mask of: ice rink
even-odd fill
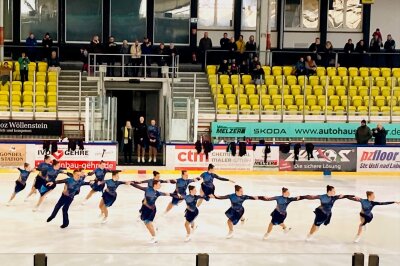
[[[237,265],[351,265],[351,253],[380,254],[381,265],[397,265],[400,258],[400,205],[376,206],[373,211],[374,219],[358,244],[353,243],[359,221],[360,203],[345,199],[337,201],[333,209],[333,215],[330,226],[322,226],[312,242],[304,242],[314,218],[313,210],[320,204],[318,200],[293,202],[289,207],[286,224],[293,229],[286,235],[277,226],[268,241],[262,241],[272,211],[275,207],[275,202],[249,201],[244,202],[246,223],[235,227],[235,234],[233,239],[225,239],[227,231],[225,211],[231,206],[229,200],[211,200],[200,207],[200,213],[196,221],[198,227],[190,242],[185,243],[184,214],[185,204],[182,203],[165,216],[162,215],[171,197],[160,197],[156,203],[158,211],[156,217],[159,243],[154,245],[146,243],[150,238],[143,224],[137,221],[143,196],[143,192],[130,186],[121,186],[118,190],[118,197],[115,203],[109,210],[109,223],[101,224],[98,218],[99,213],[98,204],[102,194],[96,193],[85,206],[79,205],[90,189],[84,186],[70,208],[70,226],[66,229],[59,228],[62,222],[62,212],[50,223],[45,223],[61,193],[63,185],[59,185],[48,197],[38,212],[31,211],[38,198],[37,194],[28,202],[23,202],[34,179],[32,173],[25,190],[18,194],[12,206],[8,207],[5,204],[14,188],[16,174],[0,174],[0,222],[1,226],[0,247],[0,266],[32,266],[32,254],[40,252],[48,253],[49,266],[128,265],[195,265],[195,253],[210,253],[210,266]],[[325,194],[327,184],[335,186],[337,194],[353,194],[365,198],[365,190],[373,190],[376,194],[376,201],[400,201],[400,174],[391,176],[361,175],[341,175],[329,177],[313,174],[309,175],[275,174],[256,175],[242,173],[238,175],[226,175],[244,188],[244,193],[248,195],[279,196],[283,185],[291,190],[291,196]],[[216,195],[224,195],[234,193],[233,183],[216,181]],[[121,180],[143,180],[144,176],[121,174]],[[172,192],[175,185],[163,184],[161,191]],[[177,178],[178,175],[162,175],[162,179]],[[201,183],[196,183],[198,189]]]

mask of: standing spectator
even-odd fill
[[[379,28],[377,28],[373,34],[373,38],[375,36],[377,36],[377,39],[380,41],[381,45],[383,41],[382,35]]]
[[[142,45],[140,45],[138,40],[136,39],[133,43],[130,48],[130,53],[131,57],[130,60],[132,67],[132,71],[129,71],[129,75],[135,77],[139,76],[139,70],[141,62],[142,52]]]
[[[357,54],[357,58],[356,63],[357,61],[357,66],[360,67],[368,64],[368,56],[366,55],[367,51],[367,47],[365,44],[364,40],[360,40],[357,44],[355,50],[355,51]]]
[[[237,62],[241,62],[243,59],[243,55],[245,51],[246,47],[246,45],[243,38],[243,35],[240,35],[238,40],[236,41],[236,45],[237,51],[236,49],[237,54],[236,59]]]
[[[205,71],[205,61],[206,51],[212,49],[212,41],[208,36],[208,32],[204,32],[204,37],[200,39],[199,45],[200,59],[200,60],[202,64],[202,71]]]
[[[391,35],[392,34],[389,34],[385,43],[384,46],[385,53],[395,53],[396,44]],[[392,54],[390,54],[386,56],[387,66],[390,67],[394,67],[394,62],[393,58],[395,56]]]
[[[101,54],[103,52],[103,48],[100,40],[98,35],[94,35],[92,38],[92,39],[89,46],[88,52],[92,54],[98,54],[96,57],[96,63],[94,60],[94,56],[90,57],[90,65],[91,65],[95,68],[96,68],[95,64],[101,65],[102,63],[102,57],[98,55]]]
[[[294,68],[294,72],[296,76],[300,76],[307,75],[307,73],[305,65],[304,59],[302,56],[296,64],[295,64]]]
[[[309,54],[306,58],[305,66],[307,75],[314,75],[316,73],[317,67],[316,63]]]
[[[32,61],[36,61],[36,53],[37,41],[33,33],[30,33],[30,34],[26,40],[27,52],[27,57],[29,57]]]
[[[318,62],[322,61],[321,60],[321,56],[320,54],[322,51],[322,47],[320,42],[320,38],[316,38],[314,43],[311,44],[309,48],[309,51],[313,53],[313,59]]]
[[[167,51],[163,42],[162,41],[157,49],[155,54],[158,55],[157,59],[158,71],[158,77],[161,78],[162,76],[162,67],[166,65],[167,63],[168,52]]]
[[[146,37],[145,37],[143,42],[141,45],[142,58],[143,66],[143,77],[151,77],[151,59],[150,54],[151,56],[153,48],[152,46],[152,42]]]
[[[129,76],[129,68],[130,57],[128,56],[130,53],[130,47],[127,40],[123,40],[123,42],[120,49],[120,54],[125,55],[123,56],[123,60],[121,63],[123,67],[123,70],[121,70],[121,74],[122,76],[122,71],[124,71],[124,75],[125,77]]]
[[[234,58],[235,60],[235,54],[237,50],[237,43],[236,45],[234,37],[231,37],[230,42],[228,44],[228,62],[231,63]]]
[[[333,49],[333,46],[331,42],[329,41],[327,41],[324,47],[322,54],[322,58],[323,66],[327,67],[330,66],[334,66],[335,64],[335,57]]]
[[[372,136],[370,128],[366,125],[366,121],[364,120],[361,121],[361,125],[357,130],[355,136],[357,143],[358,144],[363,145],[367,145],[369,140],[373,137]]]
[[[49,59],[51,55],[51,49],[53,45],[53,41],[49,33],[46,33],[44,36],[43,40],[42,38],[43,53],[42,58],[49,60]]]
[[[370,43],[369,51],[372,53],[379,53],[381,49],[382,43],[380,39],[378,34],[373,34],[373,36]],[[371,66],[375,67],[379,66],[379,62],[380,56],[381,55],[371,54]]]
[[[246,52],[249,52],[248,57],[251,61],[256,54],[256,50],[257,48],[254,35],[252,35],[249,37],[249,41],[246,42],[245,48]]]
[[[152,125],[148,126],[147,134],[148,132],[149,146],[149,162],[153,162],[156,163],[157,151],[158,146],[160,143],[160,131],[156,124],[156,122],[153,118],[153,120],[151,120],[151,124]]]
[[[351,64],[353,56],[352,55],[355,49],[354,45],[352,41],[352,39],[348,39],[348,42],[345,44],[344,49],[344,64],[342,64],[346,67],[349,67]]]
[[[18,62],[20,66],[20,72],[21,82],[23,83],[28,80],[28,66],[30,62],[29,58],[26,56],[25,52],[22,52],[21,56],[18,60]]]
[[[224,37],[220,39],[220,45],[222,50],[228,50],[228,45],[229,41],[228,34],[226,33],[224,33],[223,36]]]
[[[260,85],[263,84],[263,80],[265,80],[265,73],[263,69],[260,64],[258,65],[256,65],[256,69],[254,70],[253,75],[254,82],[256,85]]]
[[[126,122],[125,126],[121,128],[122,134],[122,138],[124,157],[124,164],[132,163],[132,152],[133,142],[132,144],[133,136],[133,130],[130,121],[126,121]],[[129,161],[128,159],[129,156]]]
[[[113,77],[114,76],[115,68],[114,68],[116,60],[117,54],[119,53],[119,49],[116,42],[115,43],[115,38],[112,36],[110,36],[106,47],[106,53],[110,55],[107,56],[107,76]]]
[[[59,72],[61,71],[59,59],[56,51],[52,51],[51,54],[51,56],[48,63],[48,71],[52,71],[60,73]]]
[[[375,129],[374,128],[372,134],[374,138],[375,136],[374,144],[377,145],[386,145],[386,138],[387,132],[380,122]]]
[[[178,55],[178,51],[174,44],[175,43],[170,43],[170,44],[167,50],[167,54],[169,57],[167,58],[168,62],[168,66],[171,67],[172,67],[176,56]],[[174,71],[174,69],[172,69],[172,73]],[[174,65],[175,68],[177,66],[175,65]],[[176,69],[175,69],[176,72],[178,70]]]
[[[88,53],[87,49],[83,47],[83,48],[80,49],[80,58],[82,63],[83,63],[82,67],[81,72],[88,72]]]
[[[145,150],[147,143],[147,126],[144,122],[144,118],[142,115],[139,119],[139,124],[136,126],[135,131],[135,141],[137,144],[137,162],[140,163],[140,162],[144,163],[145,161]]]

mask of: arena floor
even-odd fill
[[[333,217],[330,225],[321,228],[312,242],[304,242],[314,218],[313,209],[319,205],[319,201],[301,201],[292,203],[289,207],[286,224],[293,228],[286,236],[279,228],[275,228],[269,240],[261,241],[276,202],[248,201],[244,203],[246,223],[235,227],[235,235],[233,239],[225,239],[227,232],[225,211],[230,205],[229,200],[213,200],[204,203],[200,208],[200,214],[196,221],[199,227],[189,243],[185,243],[184,216],[185,203],[180,205],[165,216],[161,215],[171,198],[163,196],[157,200],[158,213],[156,218],[159,243],[155,245],[148,244],[149,235],[143,224],[137,221],[143,192],[131,187],[125,186],[119,187],[117,201],[109,210],[110,216],[107,224],[100,224],[98,218],[99,213],[98,206],[101,194],[97,193],[84,207],[80,205],[89,188],[85,186],[70,207],[70,226],[66,229],[60,229],[62,212],[49,224],[45,222],[61,193],[62,186],[58,186],[49,196],[39,212],[32,212],[33,206],[37,199],[37,195],[28,202],[23,201],[34,178],[32,174],[26,189],[18,195],[13,205],[8,208],[5,204],[14,187],[15,174],[0,174],[0,221],[1,227],[0,264],[4,266],[32,266],[32,253],[47,252],[49,266],[72,265],[76,266],[101,265],[195,265],[195,253],[210,253],[210,266],[237,265],[298,265],[302,263],[309,265],[351,265],[351,253],[362,252],[366,254],[379,254],[381,265],[397,265],[400,258],[400,205],[378,206],[373,211],[375,218],[368,227],[360,243],[354,245],[353,241],[359,221],[360,204],[346,199],[337,201],[333,210]],[[274,196],[279,195],[282,186],[288,187],[291,191],[292,196],[310,194],[323,194],[327,184],[334,185],[338,194],[354,194],[364,197],[366,189],[375,191],[377,201],[385,201],[400,200],[400,173],[396,173],[392,176],[348,175],[333,176],[328,178],[321,175],[294,175],[278,174],[254,175],[247,173],[226,176],[243,186],[245,194]],[[217,196],[233,193],[233,184],[215,180]],[[121,180],[143,179],[144,176],[121,174]],[[162,185],[161,191],[172,192],[174,185]],[[162,175],[163,178],[179,177],[176,175]]]

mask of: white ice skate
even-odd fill
[[[304,240],[307,242],[311,242],[313,240],[313,236],[310,234],[308,234],[306,239]]]
[[[142,157],[142,163],[145,163],[145,157]]]
[[[158,241],[156,237],[152,237],[148,243],[150,244],[154,244],[158,243]]]
[[[267,240],[269,238],[270,234],[269,233],[265,233],[263,239],[263,240]]]
[[[38,212],[39,211],[39,207],[37,206],[36,206],[31,210],[34,212]]]
[[[187,235],[184,241],[185,242],[189,242],[191,239],[191,235]]]
[[[152,162],[152,158],[150,157],[148,162],[151,163]]]
[[[84,199],[81,203],[82,206],[85,206],[87,202],[86,198],[85,201]]]
[[[359,243],[361,239],[361,238],[362,237],[357,235],[354,240],[354,243]]]
[[[155,164],[157,161],[155,156],[153,160]]]
[[[233,231],[230,231],[226,237],[227,239],[231,239],[233,237],[234,233]]]
[[[285,234],[289,233],[290,232],[292,228],[289,228],[287,227],[283,230]]]
[[[107,223],[108,219],[108,217],[104,217],[101,221],[102,225],[103,224]]]

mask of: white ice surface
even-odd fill
[[[227,231],[225,211],[230,205],[228,200],[212,200],[203,204],[196,222],[199,226],[190,243],[185,243],[184,214],[185,204],[181,203],[166,216],[161,216],[171,197],[160,197],[156,203],[158,210],[156,218],[159,243],[155,245],[146,244],[150,236],[141,222],[137,222],[138,212],[143,196],[143,192],[132,187],[122,186],[118,189],[118,197],[115,203],[109,210],[109,220],[107,224],[98,223],[100,193],[96,193],[85,206],[79,205],[90,189],[84,186],[70,208],[70,226],[66,229],[58,228],[62,222],[62,212],[50,223],[45,222],[61,194],[63,185],[59,185],[48,197],[38,212],[31,212],[38,195],[33,196],[29,202],[23,202],[35,177],[32,173],[25,190],[16,197],[12,206],[6,208],[5,203],[13,190],[17,175],[0,174],[0,266],[17,266],[33,265],[32,254],[43,252],[48,254],[49,266],[126,265],[195,265],[195,253],[210,253],[210,266],[237,265],[351,265],[351,253],[380,254],[381,265],[397,265],[400,258],[400,205],[376,206],[373,211],[375,217],[359,244],[352,243],[359,223],[360,204],[346,199],[337,201],[334,207],[332,220],[329,226],[322,226],[311,243],[304,241],[314,218],[313,211],[320,201],[301,201],[292,203],[289,207],[286,224],[292,228],[291,232],[285,236],[277,226],[268,241],[261,241],[262,237],[270,220],[270,214],[275,206],[275,202],[253,201],[246,201],[244,205],[247,222],[243,225],[236,225],[234,239],[225,239]],[[228,176],[244,187],[245,194],[274,196],[279,195],[282,186],[289,187],[292,196],[311,194],[323,194],[327,184],[334,185],[338,194],[354,194],[364,197],[366,189],[375,191],[377,201],[400,201],[400,177],[385,177],[373,176],[369,177],[345,176],[326,178],[322,176],[299,176],[289,175],[253,176],[249,175]],[[216,195],[224,195],[233,193],[233,184],[216,180]],[[144,177],[121,175],[121,180],[143,179]],[[161,191],[172,192],[174,185],[163,184]],[[178,176],[163,176],[169,178]],[[198,189],[200,184],[196,183]]]

